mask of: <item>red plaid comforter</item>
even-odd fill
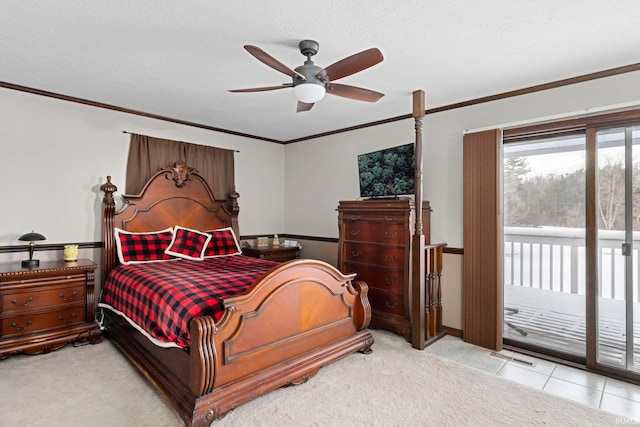
[[[188,347],[190,343],[189,323],[192,318],[209,315],[218,320],[223,312],[222,299],[241,294],[263,274],[278,263],[239,255],[203,259],[202,261],[181,260],[131,265],[119,265],[111,271],[104,283],[101,295],[101,302],[123,313],[153,337],[161,341],[174,343],[181,347]]]

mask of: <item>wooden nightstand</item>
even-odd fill
[[[21,267],[20,263],[0,264],[0,360],[18,353],[34,354],[47,353],[75,341],[88,341],[95,344],[103,339],[98,325],[95,320],[95,293],[94,289],[95,271],[99,266],[90,260],[81,260],[73,262],[56,261],[41,262],[39,267],[31,269]]]
[[[298,246],[283,247],[285,246],[275,247],[270,245],[267,247],[260,248],[252,247],[243,247],[242,252],[243,254],[251,257],[274,261],[282,262],[300,258],[300,252]]]

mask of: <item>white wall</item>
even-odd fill
[[[2,207],[0,211],[0,246],[22,244],[17,239],[21,235],[33,229],[47,237],[47,243],[90,242],[101,241],[101,207],[102,193],[98,190],[108,174],[112,176],[112,182],[120,188],[116,195],[124,192],[126,163],[130,136],[121,130],[163,138],[238,150],[235,154],[235,177],[240,207],[240,230],[242,234],[284,232],[284,145],[211,131],[7,89],[0,89],[0,158],[2,162],[0,173]],[[11,254],[1,262],[10,261]]]
[[[431,242],[445,242],[452,247],[463,248],[462,142],[464,131],[472,129],[498,127],[516,122],[541,120],[550,116],[569,115],[588,109],[592,111],[620,104],[640,103],[640,71],[607,78],[428,115],[423,123],[424,198],[430,201],[433,210]],[[338,237],[336,206],[340,200],[354,200],[359,196],[357,154],[414,141],[414,119],[400,121],[286,145],[285,156],[285,232],[294,234],[330,237]],[[407,92],[407,115],[411,112],[412,94]],[[424,88],[428,109],[429,105],[428,88]]]

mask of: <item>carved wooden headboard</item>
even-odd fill
[[[224,200],[216,199],[210,187],[203,177],[183,162],[177,162],[164,168],[151,177],[138,195],[122,195],[124,205],[117,211],[113,194],[118,189],[111,181],[111,177],[107,175],[107,182],[99,188],[104,192],[103,203],[103,237],[104,241],[103,266],[103,279],[118,262],[114,233],[115,226],[126,231],[143,232],[160,230],[177,225],[203,231],[231,226],[239,239],[238,218],[239,209],[237,201],[239,195],[234,191]]]

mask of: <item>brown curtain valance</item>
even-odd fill
[[[126,194],[138,194],[151,176],[161,169],[178,161],[184,161],[191,167],[195,168],[202,177],[209,183],[216,198],[221,200],[227,198],[228,194],[235,188],[234,173],[234,151],[230,150],[178,141],[170,140],[135,134],[131,134],[130,145],[126,175]]]

